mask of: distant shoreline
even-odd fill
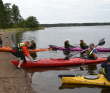
[[[4,32],[15,31],[13,32],[18,31],[33,31],[37,30],[46,29],[44,27],[40,27],[38,28],[14,28],[4,29],[0,29],[0,32]]]
[[[63,23],[49,24],[39,24],[39,27],[63,27],[76,26],[99,26],[110,25],[110,22],[106,22],[100,23],[96,22],[98,23]]]

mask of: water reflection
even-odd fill
[[[59,88],[59,90],[68,89],[83,88],[91,88],[95,89],[93,88],[101,89],[101,93],[110,93],[110,88],[108,87],[103,86],[91,85],[83,85],[79,84],[81,85],[75,84],[62,84]]]
[[[35,60],[37,59],[37,53],[35,52],[31,53],[30,52],[30,56]]]
[[[11,38],[12,38],[14,44],[17,45],[19,42],[20,44],[23,39],[23,32],[18,32],[15,34],[13,34]]]
[[[91,75],[95,75],[98,74],[98,70],[96,73],[97,67],[96,65],[88,65],[86,68],[86,70],[88,70],[87,74]]]
[[[86,55],[86,51],[80,53],[80,57],[85,57]]]

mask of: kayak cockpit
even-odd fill
[[[99,76],[91,75],[87,75],[89,76],[84,76],[85,79],[91,79],[89,80],[99,79]]]

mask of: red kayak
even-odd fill
[[[82,65],[85,60],[86,59],[79,58],[75,57],[77,58],[71,58],[68,60],[64,60],[64,58],[60,58],[56,59],[58,58],[54,59],[56,58],[48,59],[41,59],[38,61],[34,61],[34,63],[31,63],[28,59],[26,65],[26,66],[25,65],[25,63],[22,63],[21,67],[43,67],[48,66],[67,66],[78,65]],[[99,58],[92,60],[94,59],[87,59],[85,63],[83,64],[88,64],[101,63],[107,61],[107,58],[103,58],[97,57]],[[12,63],[16,66],[18,66],[19,61],[15,60],[11,60]]]

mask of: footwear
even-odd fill
[[[65,57],[64,61],[65,60],[69,60],[69,57]]]
[[[23,69],[21,67],[19,68],[18,66],[17,69]]]

